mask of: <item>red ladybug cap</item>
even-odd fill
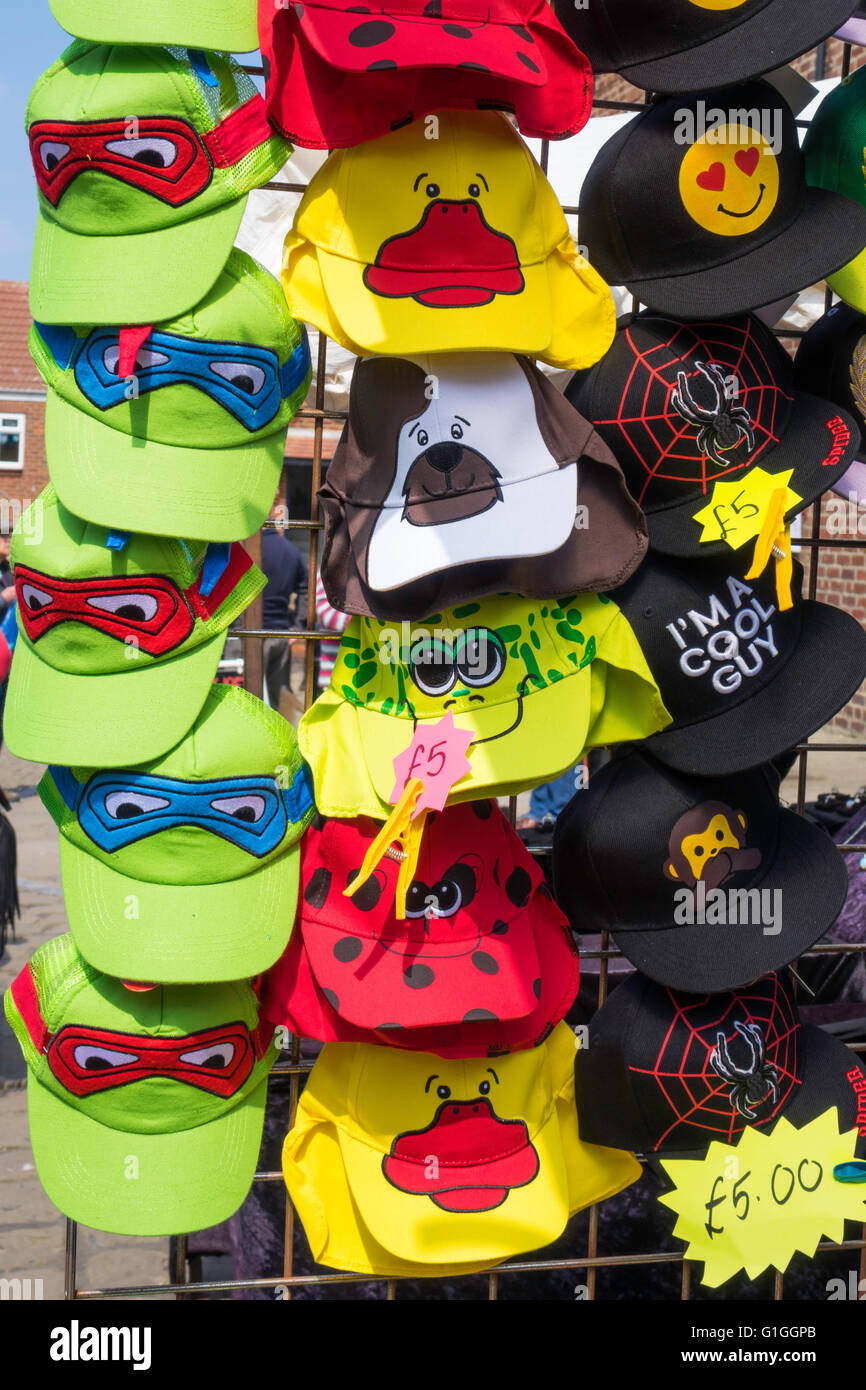
[[[416,875],[407,895],[408,918],[400,922],[392,911],[399,863],[386,857],[373,878],[351,899],[341,891],[355,875],[378,825],[370,820],[332,821],[305,836],[302,849],[300,916],[287,951],[267,977],[265,1009],[271,1019],[320,1040],[376,1041],[453,1056],[476,1056],[512,1050],[538,1042],[564,1016],[580,985],[578,958],[565,917],[552,900],[541,873],[493,801],[455,805],[428,820]]]
[[[524,134],[559,139],[581,129],[591,114],[592,74],[589,62],[565,32],[544,0],[391,0],[377,7],[297,0],[278,8],[269,0],[259,0],[259,29],[266,79],[266,98],[270,120],[295,143],[316,148],[346,147],[384,134],[401,124],[443,108],[512,110]]]

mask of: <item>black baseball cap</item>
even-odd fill
[[[774,475],[794,470],[787,486],[802,498],[785,515],[789,521],[844,475],[854,458],[858,431],[855,421],[837,404],[794,388],[793,362],[770,330],[753,314],[696,324],[647,312],[621,318],[612,347],[596,366],[575,375],[565,390],[566,398],[592,422],[621,465],[629,489],[646,514],[651,546],[667,555],[700,557],[730,553],[724,539],[703,541],[704,525],[695,517],[715,499],[715,484],[740,480],[756,467]],[[744,519],[728,505],[723,515],[725,528],[733,538]]]
[[[677,993],[637,973],[618,985],[590,1022],[587,1044],[578,1051],[575,1064],[576,1100],[582,1141],[663,1157],[703,1157],[711,1141],[734,1143],[747,1127],[763,1130],[783,1115],[798,1129],[836,1105],[841,1132],[858,1127],[857,1155],[866,1154],[866,1077],[856,1054],[818,1027],[801,1023],[787,976],[771,973],[742,989],[712,994]]]
[[[750,558],[738,553],[697,563],[663,557],[651,551],[635,575],[612,595],[634,631],[673,723],[646,741],[647,751],[675,770],[717,777],[768,762],[821,727],[846,704],[866,678],[866,633],[857,620],[844,611],[816,601],[801,599],[802,567],[795,561],[792,587],[793,607],[780,611],[772,562],[758,579],[745,580]]]
[[[586,55],[597,73],[615,72],[642,89],[671,93],[707,89],[748,79],[781,66],[813,48],[849,18],[854,0],[738,0],[730,0],[726,6],[691,0],[593,0],[584,8],[576,8],[573,0],[554,0],[553,8],[561,24]]]
[[[593,265],[612,284],[624,284],[644,304],[661,313],[699,319],[737,314],[790,296],[846,265],[862,251],[866,238],[866,209],[843,195],[807,185],[794,113],[772,85],[760,80],[711,93],[692,93],[651,104],[602,146],[587,174],[580,195],[579,239]]]
[[[836,304],[816,321],[801,340],[794,362],[794,382],[797,390],[812,392],[839,406],[854,419],[856,426],[856,451],[861,452],[866,442],[866,315],[842,302]]]
[[[569,803],[557,819],[553,845],[554,895],[577,929],[592,932],[607,930],[631,963],[657,982],[678,990],[712,992],[738,988],[796,958],[829,929],[844,905],[849,885],[845,860],[827,834],[796,813],[779,807],[779,776],[771,764],[723,778],[695,778],[664,767],[638,747],[614,756]],[[714,920],[721,914],[708,894],[723,889],[723,922]]]

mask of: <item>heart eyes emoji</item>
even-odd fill
[[[726,170],[723,163],[717,161],[706,170],[698,174],[696,181],[699,187],[708,191],[723,192],[726,181]],[[747,149],[739,150],[734,154],[734,161],[738,169],[749,178],[753,177],[756,171],[760,157],[760,152],[756,146]]]
[[[724,189],[726,178],[725,166],[720,162],[716,162],[708,169],[698,174],[696,182],[700,188],[711,191],[720,192]]]
[[[760,157],[760,151],[755,145],[751,147],[737,151],[734,156],[734,161],[736,165],[743,173],[749,177],[753,176],[757,168]]]
[[[768,219],[777,203],[780,190],[780,169],[775,152],[759,132],[750,128],[744,137],[739,126],[730,125],[712,137],[705,136],[690,146],[683,157],[679,172],[678,189],[685,211],[701,227],[715,236],[740,237],[756,232]]]

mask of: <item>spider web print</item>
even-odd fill
[[[715,1139],[730,1142],[751,1123],[757,1128],[771,1122],[785,1106],[795,1086],[800,1084],[797,1068],[798,1022],[792,1001],[776,976],[771,974],[746,991],[698,997],[666,991],[674,1013],[653,1068],[630,1067],[631,1072],[651,1078],[655,1084],[652,1099],[653,1110],[669,1106],[670,1120],[658,1133],[654,1147],[658,1148],[675,1135],[680,1146],[686,1137],[695,1144]],[[776,1070],[776,1096],[768,1087],[766,1100],[749,1103],[756,1117],[750,1122],[735,1109],[734,1082],[723,1079],[713,1068],[710,1058],[717,1045],[717,1033],[724,1033],[730,1059],[741,1069],[749,1069],[752,1054],[735,1024],[756,1024],[764,1043],[764,1064]],[[751,1074],[760,1077],[759,1068]]]
[[[750,320],[741,327],[735,324],[678,325],[665,341],[655,341],[642,350],[636,339],[641,323],[624,330],[634,360],[623,387],[616,416],[595,423],[619,432],[616,442],[606,435],[626,472],[627,478],[639,504],[679,500],[687,483],[687,492],[707,495],[713,482],[756,464],[764,452],[780,443],[777,419],[795,400],[774,383],[774,370],[761,343],[756,338]],[[686,421],[670,402],[683,370],[696,403],[709,410],[713,406],[707,381],[695,367],[695,361],[722,366],[726,376],[736,376],[740,395],[732,404],[746,409],[754,433],[755,447],[750,451],[746,440],[726,451],[731,461],[723,468],[698,447],[699,426]],[[629,468],[627,455],[638,461],[646,476],[637,491],[634,470]]]

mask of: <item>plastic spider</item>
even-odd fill
[[[755,1118],[756,1108],[769,1099],[777,1100],[779,1076],[777,1069],[766,1061],[763,1037],[759,1026],[754,1023],[744,1024],[737,1021],[734,1026],[749,1048],[750,1062],[746,1068],[739,1068],[731,1058],[726,1037],[720,1030],[716,1037],[716,1046],[710,1055],[710,1063],[714,1071],[732,1088],[729,1098],[732,1106],[742,1116],[748,1120]]]
[[[698,361],[696,366],[713,393],[714,405],[709,410],[695,401],[685,372],[678,372],[678,386],[671,394],[671,403],[677,412],[689,423],[699,428],[697,443],[699,449],[710,459],[722,468],[727,467],[727,462],[722,455],[737,447],[744,439],[748,446],[747,453],[751,454],[755,446],[755,437],[751,418],[745,408],[735,403],[737,398],[729,399],[726,377],[721,367],[714,363],[705,363]]]

